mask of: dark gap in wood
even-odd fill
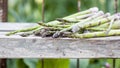
[[[7,65],[6,62],[7,64],[6,59],[0,59],[0,68],[7,68]]]

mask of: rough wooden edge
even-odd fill
[[[95,40],[81,39],[83,40],[77,39],[56,39],[46,38],[48,39],[44,38],[45,39],[41,38],[33,38],[35,37],[31,38],[32,37],[24,38],[19,38],[15,37],[17,38],[0,38],[1,45],[0,48],[1,48],[0,51],[0,59],[1,57],[10,58],[119,58],[120,56],[119,50],[120,48],[120,40],[113,41],[109,40]],[[22,46],[21,44],[22,42]]]

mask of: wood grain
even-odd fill
[[[55,39],[51,38],[45,38],[30,36],[32,37],[21,37],[17,35],[9,36],[5,36],[4,33],[6,32],[1,32],[0,37],[0,58],[120,58],[120,36],[108,37],[97,38],[85,39],[79,39],[63,38],[59,38]],[[2,25],[7,27],[3,30],[8,30],[7,26],[15,27],[16,24],[9,25],[4,23],[4,24]],[[26,27],[21,25],[22,28],[26,28]],[[2,28],[2,31],[4,27],[0,27],[1,30]],[[33,26],[33,24],[28,24],[31,26]],[[20,27],[19,29],[21,29]]]

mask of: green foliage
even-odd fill
[[[42,68],[42,61],[41,59],[15,59],[11,60],[13,59],[8,59],[7,62],[7,68]],[[43,61],[44,61],[43,65],[44,63],[44,68],[69,68],[70,64],[69,66],[70,62],[69,64],[69,59],[44,59]]]
[[[28,68],[28,66],[24,63],[23,59],[8,59],[7,62],[7,68]]]
[[[9,21],[24,22],[37,22],[41,20],[42,10],[41,12],[42,0],[9,0]],[[45,0],[45,21],[47,22],[53,20],[57,18],[66,16],[71,14],[77,12],[77,0]],[[114,0],[81,0],[81,8],[79,9],[83,10],[96,6],[102,10],[107,12],[114,13]],[[120,10],[119,7],[118,9]],[[120,3],[120,0],[119,1]],[[120,7],[120,4],[119,5]]]
[[[89,59],[79,59],[79,61],[80,65],[79,63],[80,68],[88,68],[89,63]],[[70,68],[77,68],[77,59],[71,59],[70,62]]]
[[[39,59],[23,59],[24,63],[29,67],[27,68],[36,68],[37,66],[37,62],[38,64]]]

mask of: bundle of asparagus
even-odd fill
[[[44,37],[51,37],[56,38],[61,37],[78,38],[89,38],[98,37],[109,36],[120,35],[120,13],[117,13],[113,15],[110,15],[110,13],[106,13],[106,15],[103,11],[99,11],[97,7],[92,7],[94,8],[91,8],[87,10],[79,12],[63,18],[58,18],[54,21],[53,21],[46,23],[37,23],[40,25],[26,29],[19,30],[11,32],[6,34],[7,36],[15,34],[20,32],[24,32],[24,33],[20,35],[24,37],[31,35],[34,35]]]

